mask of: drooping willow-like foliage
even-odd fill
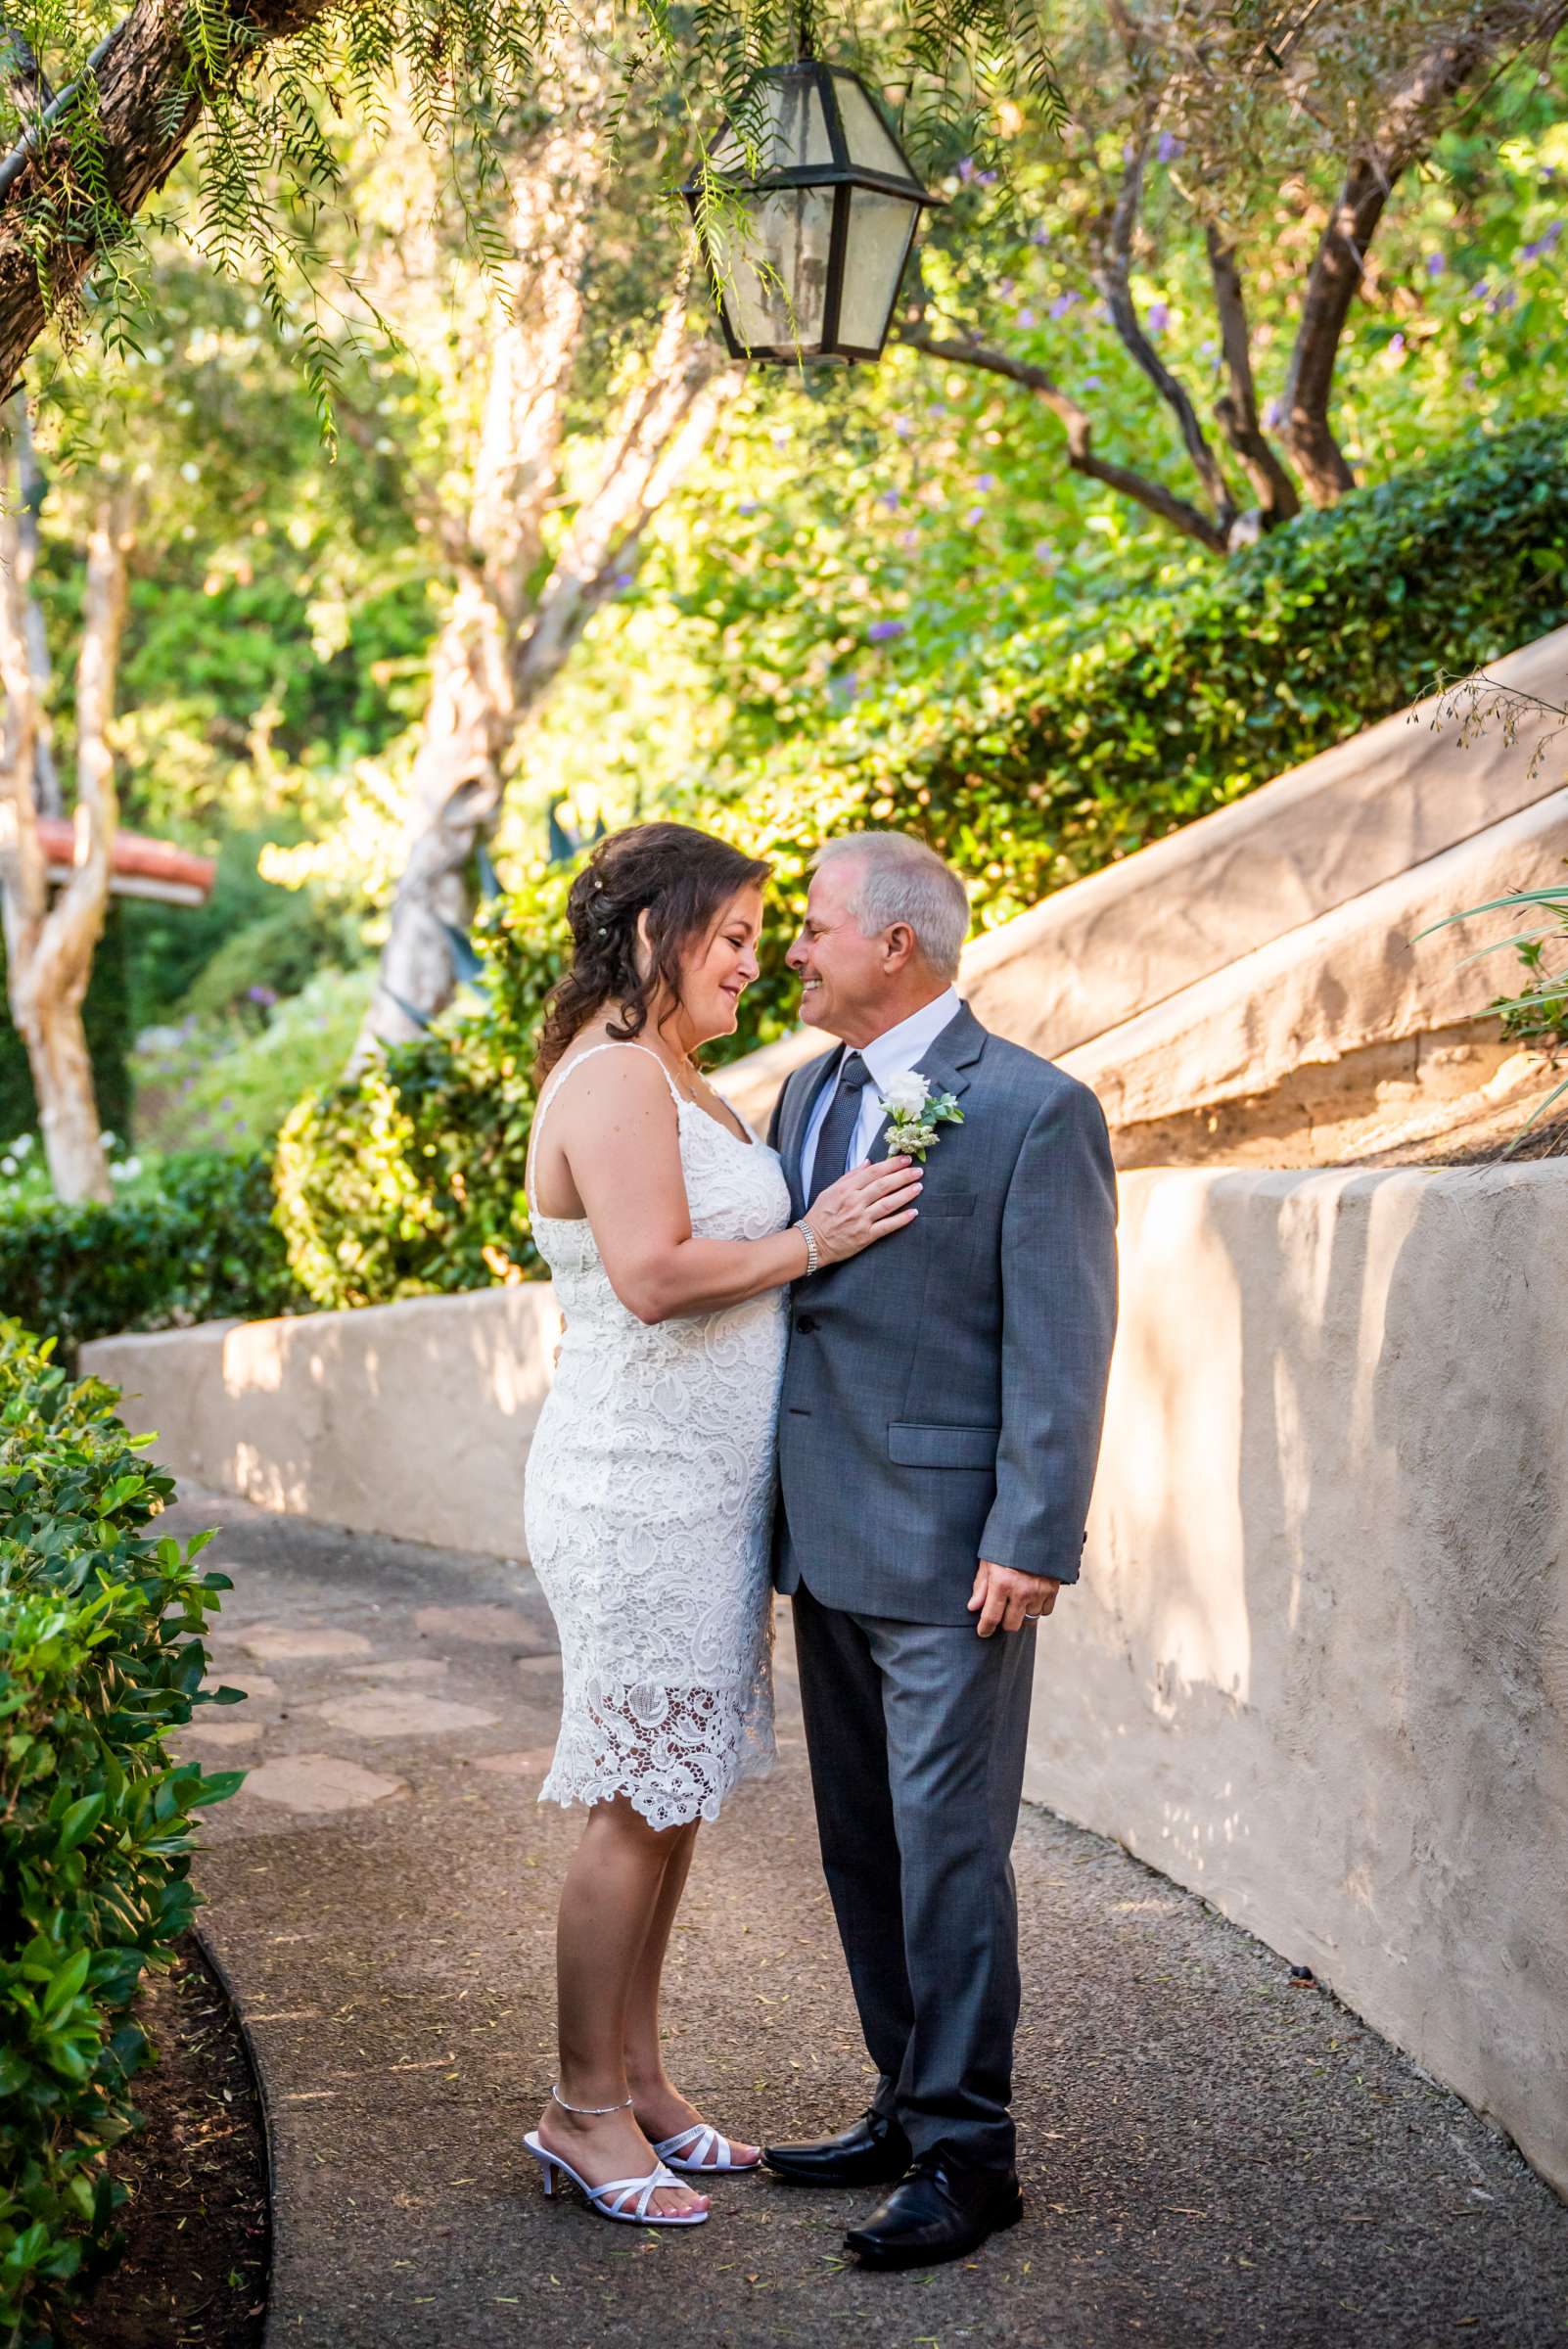
[[[913,149],[935,163],[986,144],[992,110],[1011,91],[1055,104],[1043,0],[876,0],[856,16],[803,0],[46,0],[0,6],[0,392],[8,388],[45,322],[89,299],[110,345],[135,340],[147,272],[138,217],[186,148],[194,149],[197,195],[185,229],[221,267],[244,278],[299,339],[303,365],[322,402],[331,395],[335,337],[322,323],[326,210],[346,200],[344,158],[384,123],[394,98],[448,160],[481,253],[494,234],[484,199],[498,176],[500,142],[521,120],[589,105],[612,142],[655,118],[686,117],[689,153],[699,156],[722,114],[758,137],[760,72],[795,55],[803,39],[869,66],[891,98]]]

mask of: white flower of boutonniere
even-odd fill
[[[903,1072],[893,1078],[880,1096],[879,1106],[888,1120],[888,1154],[903,1154],[922,1162],[938,1138],[938,1128],[943,1124],[963,1122],[963,1115],[950,1091],[933,1095],[928,1080],[917,1071]]]

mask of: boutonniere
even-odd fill
[[[927,1079],[915,1070],[895,1076],[879,1098],[879,1106],[888,1119],[888,1154],[903,1154],[924,1163],[927,1153],[938,1139],[940,1125],[963,1123],[963,1115],[952,1092],[933,1093]]]

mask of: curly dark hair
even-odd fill
[[[615,1041],[632,1041],[644,1028],[661,984],[678,1002],[682,961],[694,943],[706,938],[739,891],[765,883],[772,867],[695,828],[670,822],[649,822],[625,828],[599,841],[570,891],[567,909],[574,944],[574,962],[547,998],[534,1070],[535,1082],[541,1082],[584,1025],[610,1003],[619,1007],[619,1022],[607,1030]],[[638,918],[646,910],[651,959],[646,975],[639,971]]]

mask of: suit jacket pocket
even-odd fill
[[[919,1467],[963,1469],[992,1471],[1000,1433],[998,1428],[904,1422],[889,1425],[889,1454],[895,1463]]]

